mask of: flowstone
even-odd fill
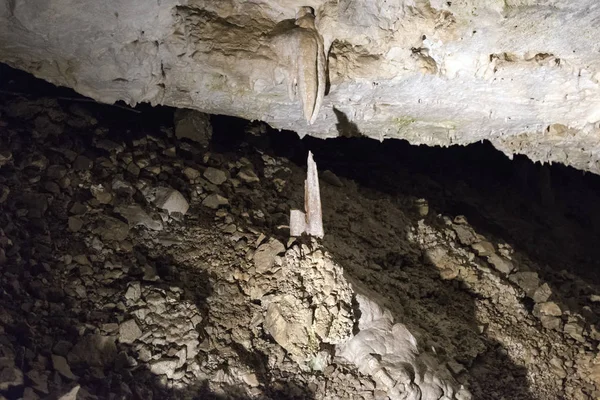
[[[433,355],[419,351],[416,339],[403,324],[395,323],[390,311],[384,309],[365,296],[357,294],[356,299],[360,306],[359,333],[346,343],[338,347],[339,356],[356,365],[361,373],[371,376],[375,381],[386,389],[388,397],[392,400],[448,400],[452,399],[461,400],[471,400],[471,394],[464,388],[458,385],[444,365],[439,364]]]

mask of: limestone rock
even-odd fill
[[[72,388],[66,393],[61,395],[58,399],[59,400],[77,400],[79,391],[80,391],[81,387],[80,385],[77,385]]]
[[[595,147],[600,96],[594,89],[599,84],[595,68],[599,55],[586,50],[594,48],[600,29],[594,23],[600,13],[594,0],[583,0],[574,4],[553,1],[553,8],[537,2],[528,3],[527,13],[520,10],[521,3],[504,3],[496,1],[417,2],[409,7],[403,2],[312,2],[315,17],[309,27],[303,15],[296,18],[298,4],[291,2],[244,3],[233,10],[229,4],[200,1],[192,9],[175,7],[175,1],[159,2],[150,7],[139,0],[115,6],[107,3],[88,8],[66,7],[60,2],[46,2],[43,14],[19,7],[0,13],[1,61],[24,69],[58,85],[70,87],[101,102],[153,103],[262,120],[276,129],[291,129],[303,136],[333,137],[354,129],[374,139],[401,138],[416,144],[438,145],[465,144],[487,139],[506,154],[524,153],[534,160],[561,162],[598,173],[597,158],[586,153]],[[313,67],[327,62],[331,91],[323,100],[318,119],[308,125],[301,104],[289,101],[302,61],[299,37],[283,27],[295,27],[310,30],[322,56],[314,59]],[[207,116],[189,109],[175,113],[176,136],[195,139],[205,146],[211,134]],[[160,58],[148,42],[135,42],[125,51],[119,51],[142,27],[146,27],[144,35],[161,41]],[[125,26],[114,23],[114,15],[127,15],[131,23]],[[194,40],[169,33],[193,30]],[[65,75],[73,59],[78,60],[78,67]],[[215,24],[205,24],[205,13],[213,15]],[[351,125],[338,124],[339,117],[352,121]],[[280,37],[281,46],[273,46],[272,37]],[[554,151],[557,141],[562,141],[561,151]],[[136,71],[135,79],[128,79],[130,71]],[[533,43],[545,43],[541,50]]]
[[[66,358],[61,356],[56,355],[52,354],[52,364],[55,370],[61,374],[64,377],[71,380],[75,380],[78,379],[72,372]]]
[[[273,266],[275,262],[275,257],[279,254],[283,253],[285,249],[284,245],[279,241],[273,238],[267,242],[259,246],[255,253],[253,258],[256,269],[258,273],[264,273],[270,270]]]
[[[154,374],[161,375],[165,375],[169,378],[172,378],[176,369],[178,360],[176,359],[162,359],[157,361],[150,363],[150,369]]]
[[[155,220],[148,215],[139,205],[130,205],[126,206],[120,206],[114,209],[127,220],[130,226],[142,225],[151,230],[159,231],[163,229],[163,225],[161,221]]]
[[[426,217],[429,213],[429,204],[426,199],[417,199],[415,202],[415,207],[418,213],[421,217]]]
[[[474,243],[477,239],[476,235],[470,226],[466,225],[453,225],[452,228],[455,232],[461,244],[468,246]]]
[[[583,330],[584,328],[580,322],[574,321],[573,322],[569,322],[564,325],[563,329],[565,334],[569,335],[570,336],[574,339],[580,342],[585,342],[585,339],[583,335]]]
[[[80,218],[75,216],[71,216],[68,220],[68,224],[69,230],[73,232],[77,232],[80,231],[84,224],[83,220]]]
[[[540,287],[536,289],[533,295],[533,300],[537,303],[542,303],[547,302],[551,295],[552,295],[552,291],[550,287],[547,283],[543,283]]]
[[[476,252],[478,256],[485,257],[490,256],[495,253],[495,249],[494,247],[490,242],[484,241],[480,242],[474,243],[470,246]]]
[[[37,391],[45,394],[49,394],[48,383],[48,373],[43,373],[37,370],[33,369],[28,371],[26,375],[32,383],[33,388]]]
[[[560,307],[554,302],[547,302],[543,303],[539,303],[534,306],[534,313],[538,313],[542,315],[557,317],[559,317],[562,315],[562,311]]]
[[[184,167],[183,174],[191,181],[193,181],[201,176],[200,171],[197,170],[193,168],[187,167],[185,169]]]
[[[220,185],[226,181],[227,177],[224,171],[214,168],[210,167],[205,170],[205,171],[203,175],[207,180],[216,185]]]
[[[154,203],[158,208],[163,209],[167,211],[171,214],[176,212],[180,213],[184,215],[188,212],[189,204],[182,194],[178,191],[171,188],[162,187],[156,189]]]
[[[130,319],[120,324],[119,329],[119,342],[124,343],[130,344],[134,342],[142,336],[142,332],[138,325],[134,319]]]
[[[508,260],[496,254],[491,254],[487,259],[490,264],[492,264],[495,269],[505,274],[509,274],[514,268],[514,266],[511,261]]]
[[[244,182],[249,183],[253,183],[258,182],[261,180],[259,178],[253,170],[249,168],[243,168],[238,172],[237,177],[243,181]]]
[[[229,203],[228,199],[227,199],[220,195],[215,193],[209,195],[203,200],[202,205],[209,208],[214,209],[216,209],[222,206],[228,205]]]
[[[99,367],[109,367],[114,361],[117,354],[117,350],[115,342],[115,337],[106,336],[95,334],[81,337],[69,353],[67,357],[68,361],[72,364],[85,363],[90,366]]]
[[[180,109],[180,108],[176,110],[174,117],[175,129],[175,135],[179,138],[186,138],[198,142],[202,147],[207,147],[212,136],[212,128],[209,115],[194,110]]]
[[[15,366],[14,360],[7,358],[0,358],[0,390],[7,390],[13,387],[22,385],[24,381],[23,378],[23,373],[20,369]]]
[[[93,161],[89,158],[83,155],[79,155],[74,161],[73,166],[74,169],[79,171],[83,171],[90,170],[93,166]]]
[[[509,279],[522,289],[527,295],[529,297],[533,298],[534,295],[539,286],[539,278],[537,272],[517,272],[511,275],[510,275]]]
[[[97,184],[99,185],[93,185],[89,188],[92,194],[100,204],[110,204],[113,198],[112,194],[101,184]]]
[[[95,231],[99,233],[103,240],[110,241],[122,241],[128,236],[129,232],[129,228],[127,224],[123,222],[118,219],[111,217],[104,217],[103,221],[103,225]]]

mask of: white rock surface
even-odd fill
[[[437,363],[436,359],[430,354],[419,352],[417,341],[404,324],[394,323],[391,313],[378,305],[367,297],[357,294],[356,299],[360,305],[359,333],[346,343],[338,346],[339,356],[355,364],[362,373],[369,375],[380,385],[386,389],[388,397],[392,400],[408,399],[423,400],[453,399],[466,400],[472,398],[469,392],[458,385],[444,366]]]
[[[600,173],[598,142],[600,130],[600,57],[598,49],[600,6],[596,0],[503,1],[499,0],[425,1],[401,0],[396,1],[312,0],[300,5],[314,7],[317,31],[323,38],[331,86],[313,126],[306,124],[299,99],[290,100],[289,54],[284,57],[275,42],[294,23],[298,4],[287,0],[260,0],[249,2],[195,0],[184,5],[175,0],[150,3],[140,0],[115,3],[89,0],[33,0],[17,2],[4,0],[0,2],[0,61],[25,70],[58,85],[68,86],[101,102],[123,101],[133,104],[141,102],[191,108],[206,112],[263,120],[273,126],[322,137],[363,134],[377,139],[404,138],[415,144],[439,145],[466,144],[486,139],[507,154],[524,153],[534,160],[559,162]],[[296,42],[290,41],[289,53],[301,52]]]

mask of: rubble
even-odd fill
[[[323,202],[322,217],[328,224],[328,235],[322,238],[288,237],[286,223],[290,207],[303,201],[302,181],[315,188],[316,168],[306,172],[284,158],[245,148],[245,154],[220,153],[174,137],[172,127],[150,132],[129,132],[127,139],[105,127],[103,118],[77,116],[75,126],[88,126],[93,139],[84,142],[68,121],[71,111],[23,100],[21,106],[62,125],[60,142],[27,129],[11,132],[26,121],[8,119],[6,109],[17,110],[17,103],[0,106],[0,121],[8,120],[8,141],[0,143],[0,151],[11,154],[3,168],[0,243],[0,278],[3,290],[0,306],[0,394],[6,398],[238,398],[393,399],[397,398],[452,399],[545,398],[596,399],[600,393],[597,320],[599,288],[566,273],[550,271],[517,248],[483,231],[463,217],[442,215],[433,199],[387,195],[345,178],[341,186],[332,178],[308,204]],[[141,170],[132,175],[132,163]]]

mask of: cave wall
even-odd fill
[[[298,97],[289,98],[290,61],[284,56],[303,52],[296,43],[279,34],[293,25],[299,3],[288,0],[270,1],[184,1],[172,0],[112,2],[81,0],[0,0],[0,61],[58,85],[67,86],[98,101],[110,103],[121,100],[131,104],[146,102],[262,120],[274,127],[320,137],[351,136],[359,133],[376,139],[403,138],[415,144],[438,145],[466,144],[486,139],[509,156],[519,152],[535,160],[559,162],[599,174],[600,100],[600,23],[600,5],[594,0],[468,0],[448,1],[398,0],[394,1],[308,0],[302,4],[315,9],[316,26],[328,55],[328,91],[315,124],[306,123]]]

